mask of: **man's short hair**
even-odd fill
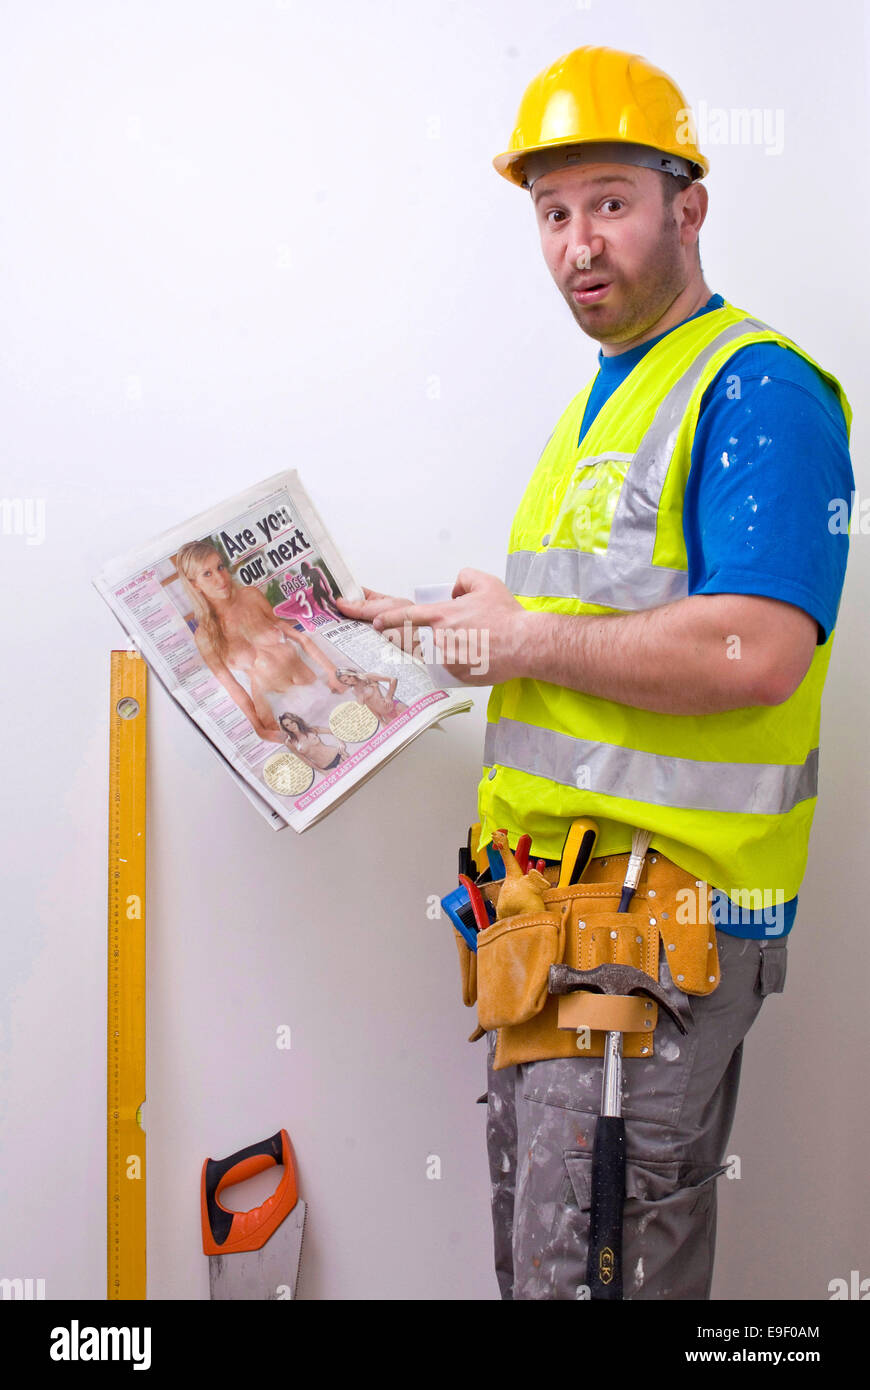
[[[663,183],[663,201],[666,208],[671,208],[677,193],[689,187],[692,181],[689,177],[682,175],[675,175],[663,172],[661,176]]]

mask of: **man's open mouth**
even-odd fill
[[[599,281],[591,284],[581,289],[574,290],[572,293],[575,300],[580,303],[585,304],[593,302],[602,297],[610,287],[610,282]]]

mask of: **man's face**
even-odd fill
[[[655,325],[686,286],[696,266],[693,236],[681,232],[681,209],[693,188],[678,192],[672,205],[665,207],[662,180],[669,176],[643,167],[617,164],[586,164],[543,174],[533,185],[532,196],[545,262],[580,328],[602,344],[631,343]]]

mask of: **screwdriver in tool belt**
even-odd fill
[[[581,878],[593,854],[599,831],[598,823],[589,818],[578,818],[571,823],[563,848],[558,883],[560,888],[576,884]]]

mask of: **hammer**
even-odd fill
[[[623,1296],[622,1267],[622,1222],[625,1191],[625,1123],[622,1117],[622,1033],[610,1030],[606,1035],[601,1106],[595,1129],[592,1163],[590,1224],[587,1265],[587,1281],[592,1300],[621,1300]],[[603,964],[591,970],[580,970],[562,964],[549,967],[549,993],[555,995],[568,994],[580,989],[611,995],[643,994],[654,1000],[670,1016],[681,1033],[686,1034],[688,1014],[681,1005],[673,1006],[656,980],[642,970],[622,964]]]

